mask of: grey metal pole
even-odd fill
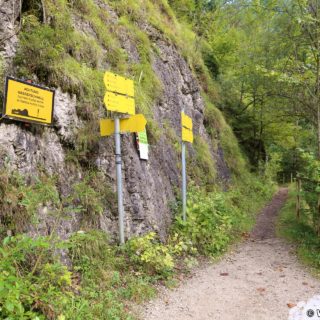
[[[186,169],[186,144],[183,140],[182,142],[182,211],[183,221],[186,221],[186,216],[187,198],[187,188]],[[182,112],[184,113],[184,108],[182,108]]]
[[[186,171],[186,144],[183,140],[182,143],[182,198],[183,216],[183,220],[186,221],[186,210],[187,194],[187,190]]]
[[[124,232],[124,213],[123,202],[122,181],[122,167],[121,148],[120,127],[120,120],[117,116],[114,121],[115,125],[115,134],[116,156],[116,165],[117,187],[118,208],[119,230],[120,244],[123,245],[125,241]]]

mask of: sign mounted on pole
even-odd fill
[[[104,81],[107,91],[104,98],[104,102],[107,109],[109,111],[133,115],[135,114],[134,88],[134,84],[133,80],[128,79],[112,73],[107,71],[104,76]]]
[[[3,112],[4,117],[6,117],[20,121],[36,123],[47,125],[51,125],[53,121],[54,99],[55,91],[34,84],[8,77],[7,77],[6,81],[5,96],[5,100]]]
[[[113,119],[100,119],[100,132],[101,136],[110,136],[114,134],[115,130],[115,124]]]
[[[140,159],[144,160],[148,160],[148,154],[149,146],[148,144],[147,133],[145,129],[142,131],[138,132],[137,137],[137,141],[139,149],[140,157]]]
[[[118,204],[119,233],[120,245],[124,244],[125,240],[125,229],[124,227],[125,215],[123,203],[122,176],[121,138],[121,133],[128,132],[138,132],[144,130],[147,122],[143,115],[135,115],[134,85],[133,81],[107,71],[104,76],[104,83],[107,91],[104,98],[104,102],[107,110],[110,111],[116,112],[114,119],[100,119],[100,130],[101,136],[109,136],[114,134],[115,138],[116,159],[117,192]],[[118,113],[127,114],[132,116],[129,118],[120,119]]]
[[[135,113],[135,101],[133,98],[119,94],[111,92],[106,92],[104,99],[104,102],[107,109],[109,111],[117,112],[132,115],[136,114]]]
[[[192,119],[185,114],[183,109],[181,115],[182,137],[182,203],[183,213],[182,211],[183,220],[186,221],[187,201],[187,186],[186,165],[186,142],[194,143],[193,142],[193,134],[192,130],[193,128]]]
[[[104,82],[107,90],[113,92],[132,97],[134,97],[134,84],[132,80],[126,78],[110,72],[106,72],[104,76]]]
[[[147,121],[143,115],[141,114],[137,114],[139,115],[134,115],[129,118],[124,119],[120,119],[120,133],[124,133],[128,132],[135,133],[145,130],[145,127],[147,123]],[[101,136],[109,136],[113,134],[114,134],[114,128],[115,124],[113,119],[100,119],[100,130]]]
[[[134,115],[127,119],[122,119],[121,118],[120,127],[121,132],[132,132],[130,133],[139,132],[145,130],[145,127],[147,123],[147,121],[144,116],[145,115],[139,114],[135,115]]]
[[[193,134],[192,130],[193,128],[192,119],[186,115],[185,114],[184,112],[181,112],[181,116],[182,132],[182,139],[183,141],[193,143]]]

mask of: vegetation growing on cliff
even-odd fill
[[[170,6],[164,1],[145,1],[128,3],[123,1],[105,1],[106,8],[101,10],[97,3],[92,0],[86,1],[70,1],[62,0],[57,2],[45,0],[46,23],[42,23],[42,15],[32,7],[38,8],[39,4],[36,0],[23,14],[22,21],[22,30],[19,35],[19,48],[15,60],[18,71],[17,75],[24,78],[35,78],[39,81],[53,87],[60,87],[65,91],[77,95],[77,114],[85,120],[85,125],[79,132],[74,152],[87,158],[96,149],[99,135],[95,124],[98,120],[99,108],[104,95],[103,74],[106,69],[111,69],[116,72],[135,78],[137,108],[147,116],[149,121],[148,128],[149,135],[159,135],[154,131],[153,108],[163,89],[153,67],[154,56],[158,55],[158,49],[156,43],[152,38],[157,34],[169,43],[175,44],[188,62],[194,73],[200,82],[207,96],[208,106],[211,99],[218,99],[218,85],[213,79],[213,62],[208,57],[213,54],[204,39],[200,40],[192,30],[192,26],[185,21],[178,22]],[[207,142],[203,140],[201,148],[196,149],[197,157],[201,162],[198,170],[192,174],[199,181],[206,175],[208,166],[212,176],[216,162],[206,150],[211,146],[206,146]],[[130,57],[121,43],[125,37],[135,45],[138,56],[134,58]],[[233,143],[233,147],[238,150],[237,143],[230,130],[226,130],[227,124],[223,124],[222,136],[227,135],[224,143]],[[75,20],[81,23],[86,22],[90,25],[82,30],[74,28]],[[144,31],[144,25],[147,21],[154,30],[149,32]],[[208,130],[215,130],[212,122],[207,120]],[[242,155],[238,153],[236,162],[242,162]],[[111,10],[115,10],[118,17],[114,17]],[[214,122],[224,121],[222,117]],[[213,183],[213,175],[208,182]],[[208,49],[211,53],[202,53]],[[232,170],[237,168],[231,165]]]
[[[279,174],[297,171],[297,163],[289,168],[288,163],[294,163],[290,150],[313,141],[308,148],[315,150],[312,127],[315,123],[315,105],[309,92],[315,77],[314,51],[305,43],[300,47],[298,42],[281,42],[276,37],[288,28],[290,35],[303,39],[301,24],[310,28],[314,26],[314,21],[301,16],[293,2],[289,8],[296,18],[292,23],[272,2],[265,4],[243,1],[221,4],[211,1],[176,0],[106,1],[92,1],[43,0],[29,2],[22,15],[18,50],[14,63],[18,76],[32,79],[77,95],[77,113],[85,125],[77,132],[77,138],[68,155],[90,173],[80,181],[70,185],[68,196],[62,196],[56,178],[43,175],[37,180],[28,181],[5,170],[0,172],[1,239],[2,237],[0,276],[5,284],[0,289],[0,314],[4,319],[132,319],[127,310],[130,302],[139,302],[156,294],[152,284],[159,280],[169,283],[174,280],[178,267],[186,272],[200,254],[214,257],[226,251],[229,244],[252,226],[255,213],[272,192],[272,181]],[[148,117],[151,142],[156,144],[165,134],[177,155],[180,151],[178,135],[170,123],[159,125],[155,118],[154,107],[159,101],[164,90],[153,66],[154,58],[159,55],[156,39],[161,39],[167,46],[172,45],[183,56],[202,88],[201,96],[205,104],[205,127],[208,139],[198,135],[189,158],[190,177],[192,181],[188,205],[188,219],[186,223],[179,218],[179,199],[174,203],[176,219],[167,241],[161,242],[154,232],[132,239],[122,248],[113,245],[103,232],[92,230],[99,225],[99,219],[105,208],[115,211],[115,198],[110,188],[103,188],[96,167],[88,160],[98,147],[99,136],[97,122],[101,114],[101,103],[104,94],[103,73],[107,68],[135,79],[138,109]],[[68,241],[58,242],[53,231],[49,237],[32,238],[18,235],[37,215],[39,208],[45,206],[54,218],[54,230],[69,211],[82,216],[82,230],[73,234]],[[220,186],[217,175],[218,169],[213,153],[222,152],[233,178]],[[318,188],[313,188],[309,203],[311,209],[317,201]],[[70,266],[68,270],[57,258],[62,253]],[[307,177],[319,178],[317,169],[305,172]],[[134,47],[130,55],[124,46],[127,39]],[[308,86],[294,96],[296,89],[308,81]],[[45,6],[45,18],[41,10],[36,10],[41,1]],[[279,88],[286,91],[286,97],[280,97]],[[255,174],[249,173],[248,159]],[[297,49],[297,57],[289,49],[293,47]],[[242,141],[240,148],[235,135]],[[308,97],[308,104],[300,103]],[[287,61],[283,51],[290,55]]]

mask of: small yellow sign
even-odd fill
[[[107,90],[112,92],[130,96],[130,97],[134,97],[134,82],[131,80],[126,78],[110,72],[106,72],[104,76],[104,82],[107,89]]]
[[[100,132],[101,136],[112,136],[110,135],[114,134],[114,120],[110,119],[100,119]]]
[[[131,132],[131,133],[144,131],[147,123],[147,121],[144,116],[143,114],[136,114],[138,115],[134,115],[127,119],[121,119],[120,122],[120,126],[121,132]]]
[[[193,133],[192,131],[185,128],[182,128],[182,139],[183,141],[193,143]]]
[[[9,77],[6,78],[6,95],[3,113],[7,117],[27,122],[33,122],[42,124],[51,125],[53,121],[54,92],[55,91]]]
[[[107,110],[122,113],[133,115],[135,114],[135,101],[133,98],[118,94],[110,92],[106,92],[104,99],[105,107],[106,105]]]
[[[147,121],[144,116],[145,115],[139,114],[135,115],[134,115],[127,119],[120,119],[120,132],[122,133],[129,132],[134,133],[132,132],[137,132],[144,131],[147,123]],[[109,136],[113,134],[114,134],[114,120],[112,119],[101,119],[100,122],[100,130],[101,136]]]
[[[181,116],[182,134],[182,141],[193,143],[193,131],[192,133],[193,126],[192,119],[183,112],[181,112]]]
[[[181,112],[181,120],[182,126],[190,130],[194,129],[193,128],[192,119],[183,112]]]

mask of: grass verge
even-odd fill
[[[289,197],[287,202],[281,211],[280,214],[277,225],[277,234],[297,246],[297,254],[299,259],[306,265],[311,267],[313,272],[316,276],[320,277],[320,238],[313,229],[311,220],[307,213],[302,211],[300,219],[296,218],[295,205],[295,199],[296,193],[292,184],[289,189]]]
[[[253,225],[255,213],[271,195],[271,187],[248,174],[247,179],[227,192],[217,190],[208,192],[202,187],[190,186],[188,202],[188,219],[186,223],[179,218],[181,210],[178,203],[176,209],[176,219],[166,243],[162,243],[154,232],[131,239],[122,248],[111,244],[106,234],[101,231],[88,229],[74,233],[68,240],[60,241],[53,233],[48,237],[31,238],[25,235],[5,237],[0,246],[0,319],[30,319],[34,320],[51,319],[82,319],[131,320],[135,318],[131,311],[132,304],[140,303],[156,295],[155,283],[170,286],[176,284],[181,274],[186,274],[205,257],[210,258],[218,258]],[[254,194],[255,202],[251,201]],[[61,256],[65,258],[62,263]]]

